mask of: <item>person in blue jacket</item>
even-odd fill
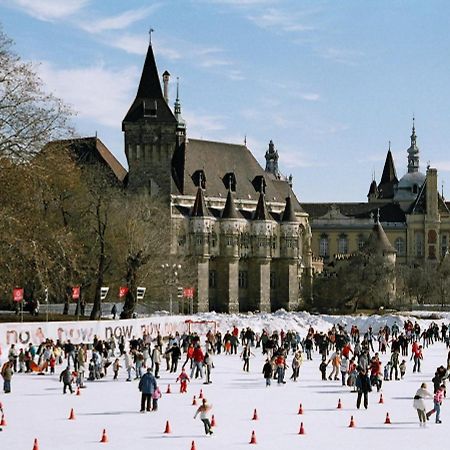
[[[144,412],[146,410],[151,412],[151,407],[152,395],[157,387],[156,379],[155,378],[151,371],[151,368],[148,368],[146,373],[141,377],[139,384],[139,390],[141,393],[141,407],[140,412]]]

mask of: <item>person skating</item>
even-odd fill
[[[67,388],[69,388],[71,394],[73,393],[72,384],[73,380],[73,376],[70,370],[69,366],[68,366],[63,370],[60,375],[60,380],[63,384],[63,394],[67,394],[66,393]]]
[[[319,364],[319,369],[321,373],[322,379],[322,381],[326,381],[327,379],[326,375],[326,371],[327,365],[325,356],[323,356],[322,359],[320,366]]]
[[[152,411],[155,412],[158,410],[158,401],[162,396],[162,394],[160,388],[157,386],[155,390],[152,395]]]
[[[141,407],[140,412],[151,411],[152,396],[155,391],[157,387],[156,379],[152,373],[150,368],[148,368],[146,373],[141,377],[138,388],[141,393]]]
[[[240,355],[244,362],[243,369],[243,371],[249,372],[249,365],[250,357],[255,355],[251,352],[250,348],[250,344],[246,344],[244,347],[242,352],[241,355]]]
[[[419,421],[420,426],[425,426],[428,419],[428,415],[426,413],[426,406],[424,400],[426,398],[433,398],[432,394],[427,391],[427,387],[426,383],[422,383],[420,388],[417,391],[414,397],[413,407],[417,410]]]
[[[444,397],[445,387],[444,385],[441,385],[434,395],[433,399],[434,403],[434,405],[433,409],[429,411],[426,415],[427,419],[433,414],[436,413],[436,416],[435,423],[438,424],[442,423],[440,419],[440,413],[442,402]]]
[[[213,406],[208,404],[206,399],[204,398],[202,399],[202,403],[200,406],[197,410],[194,416],[194,420],[200,413],[200,418],[204,425],[206,435],[210,435],[214,433],[211,429],[211,424],[208,415]]]
[[[358,394],[357,397],[357,408],[360,409],[361,401],[362,397],[364,397],[364,406],[366,410],[368,407],[368,393],[372,390],[370,381],[369,377],[364,369],[361,369],[358,374],[356,378],[356,386]]]
[[[270,386],[271,385],[271,381],[273,374],[273,368],[270,359],[266,359],[266,361],[263,367],[262,372],[266,382],[266,387]]]
[[[170,349],[166,351],[166,355],[170,355],[170,362],[171,360],[170,369],[170,373],[175,373],[177,370],[178,362],[181,357],[181,352],[179,347],[177,343],[175,342]]]
[[[190,379],[185,370],[185,368],[182,368],[182,372],[179,375],[176,380],[176,382],[180,381],[180,393],[187,393],[187,383],[190,382]]]
[[[210,384],[212,383],[211,378],[211,372],[214,367],[214,365],[212,357],[210,353],[206,352],[204,356],[204,361],[203,361],[205,368],[206,380],[203,384]]]
[[[118,378],[119,369],[123,366],[120,365],[119,359],[116,358],[113,364],[113,371],[114,375],[113,380],[117,380]]]
[[[10,361],[6,361],[2,367],[1,372],[4,382],[3,387],[4,393],[7,394],[11,392],[11,381],[13,374],[13,363]]]

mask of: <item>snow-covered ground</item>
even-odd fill
[[[318,449],[331,448],[358,448],[377,449],[401,447],[438,449],[447,447],[450,418],[450,403],[445,399],[442,409],[442,424],[436,425],[432,417],[425,430],[419,427],[416,411],[412,406],[414,394],[424,380],[432,391],[431,379],[437,366],[447,363],[447,349],[440,343],[425,350],[422,373],[413,374],[410,360],[404,381],[385,382],[382,389],[384,404],[378,404],[380,394],[375,391],[370,394],[368,410],[356,410],[356,395],[336,381],[321,381],[318,367],[321,360],[316,352],[313,361],[305,361],[300,372],[300,379],[297,383],[287,380],[287,385],[266,387],[261,372],[264,359],[259,349],[254,349],[249,373],[242,372],[242,361],[236,356],[219,355],[214,357],[213,384],[203,385],[201,380],[193,380],[188,389],[188,394],[180,394],[174,377],[163,369],[159,383],[164,393],[157,412],[139,414],[140,398],[136,382],[125,383],[125,371],[121,368],[120,379],[114,382],[110,373],[106,379],[87,383],[87,388],[81,391],[81,396],[62,394],[62,385],[58,382],[59,366],[56,375],[37,376],[17,374],[13,378],[11,395],[0,394],[7,423],[0,435],[0,449],[32,450],[34,438],[38,438],[40,450],[89,449],[106,447],[112,449],[163,449],[190,450],[193,440],[198,450],[248,449],[252,429],[256,432],[257,447],[266,450],[302,448]],[[211,404],[217,425],[213,437],[205,437],[202,424],[198,418],[194,420],[195,407],[191,405],[193,394],[198,396],[201,388]],[[280,329],[296,328],[283,317],[267,315],[257,321],[262,325]],[[258,328],[254,318],[236,316],[229,320],[222,319],[222,329],[234,323],[239,326],[248,325]],[[360,317],[361,325],[369,323],[377,330],[386,319]],[[318,315],[316,325],[326,326],[328,319]],[[106,444],[99,443],[104,428],[110,441]],[[75,410],[76,420],[67,420],[71,408]],[[163,432],[168,419],[172,431],[169,435]],[[386,413],[390,415],[392,424],[384,425]],[[348,427],[352,414],[356,425],[355,429]],[[306,435],[297,435],[303,421]],[[260,420],[251,421],[255,407]],[[297,415],[300,402],[303,406],[304,415]],[[165,394],[169,382],[172,390],[172,394]],[[338,398],[342,401],[343,409],[337,409]],[[430,410],[433,401],[427,400]],[[384,363],[389,356],[383,356]]]

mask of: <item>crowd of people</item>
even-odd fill
[[[400,381],[404,378],[408,363],[412,363],[412,372],[420,373],[425,349],[437,342],[444,342],[449,349],[449,326],[432,322],[425,330],[416,322],[406,321],[401,329],[395,322],[391,327],[386,325],[375,332],[371,326],[362,333],[355,324],[348,330],[344,325],[335,325],[326,332],[318,331],[311,327],[302,338],[298,331],[286,331],[281,330],[256,332],[249,327],[239,330],[236,326],[222,334],[220,330],[208,331],[204,337],[194,333],[175,334],[163,337],[160,333],[154,338],[145,333],[140,337],[135,337],[127,342],[124,338],[103,340],[95,337],[92,343],[74,344],[69,340],[65,342],[55,341],[49,339],[37,346],[30,344],[25,348],[17,348],[14,344],[9,348],[8,359],[1,368],[4,393],[11,394],[11,383],[14,373],[54,374],[56,370],[60,370],[59,378],[63,386],[63,394],[74,392],[73,383],[77,389],[85,388],[87,379],[90,383],[108,376],[108,368],[112,368],[112,381],[117,382],[123,368],[126,374],[126,381],[140,380],[138,386],[141,393],[141,412],[158,410],[158,401],[162,395],[157,383],[162,370],[174,375],[174,380],[180,383],[180,392],[185,394],[192,379],[200,379],[205,384],[211,384],[215,356],[222,354],[241,358],[243,362],[242,371],[250,372],[250,362],[258,350],[266,357],[262,369],[262,376],[268,388],[274,380],[278,385],[285,385],[288,381],[297,382],[301,377],[301,368],[305,361],[317,361],[322,382],[336,381],[357,393],[356,407],[369,408],[369,393],[374,389],[380,392],[384,382]],[[445,383],[449,376],[450,350],[445,364],[437,368],[433,380],[433,394],[429,393],[424,382],[414,396],[413,405],[417,411],[421,427],[434,414],[436,424],[441,423],[440,407],[446,394]],[[211,407],[204,398],[197,412],[204,424],[206,434],[212,434],[208,416]],[[433,409],[426,411],[425,398],[433,398]],[[381,357],[389,359],[383,368]],[[291,369],[290,376],[285,374]]]

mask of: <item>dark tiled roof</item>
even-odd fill
[[[311,219],[317,219],[324,216],[333,208],[337,208],[341,214],[348,217],[365,218],[376,217],[378,209],[380,210],[380,220],[383,222],[406,222],[406,216],[398,204],[391,202],[379,205],[375,205],[372,203],[358,203],[302,203],[302,207],[309,215]]]
[[[227,197],[227,188],[223,180],[225,174],[234,172],[236,179],[236,189],[234,195],[235,199],[252,200],[257,200],[259,195],[252,183],[256,176],[263,176],[266,184],[265,192],[266,196],[266,202],[277,202],[284,203],[286,197],[291,195],[293,208],[297,212],[301,212],[302,208],[287,181],[277,179],[272,175],[264,171],[250,151],[246,146],[193,139],[189,139],[187,143],[181,145],[176,151],[172,160],[172,169],[173,177],[179,193],[186,195],[195,195],[196,188],[193,183],[191,177],[194,172],[200,169],[204,171],[206,180],[205,197]]]
[[[85,164],[89,164],[95,162],[100,162],[110,169],[114,176],[122,183],[123,183],[127,175],[127,171],[120,163],[102,141],[96,137],[88,137],[84,138],[79,138],[64,140],[50,142],[43,151],[61,146],[68,149],[76,159],[78,163]]]
[[[226,202],[224,209],[222,213],[222,218],[227,219],[233,219],[238,218],[240,217],[234,203],[233,195],[231,189],[229,189]]]
[[[385,233],[383,228],[379,222],[374,224],[371,234],[370,234],[366,244],[364,247],[366,251],[370,252],[381,253],[385,254],[388,253],[396,253],[396,251],[389,241]]]
[[[383,171],[381,179],[378,188],[380,198],[394,198],[394,187],[398,184],[398,180],[394,163],[391,151],[389,150],[387,154]]]
[[[427,206],[427,179],[423,184],[416,199],[411,206],[409,212],[411,214],[426,214]],[[450,208],[442,198],[442,196],[437,192],[438,200],[438,212],[448,214],[450,213]]]
[[[378,194],[378,190],[377,185],[375,180],[372,180],[372,181],[369,188],[368,197],[372,195]]]
[[[123,122],[134,122],[144,117],[144,101],[147,109],[153,109],[156,103],[156,115],[154,118],[146,116],[146,121],[150,122],[154,121],[170,123],[176,125],[177,121],[171,110],[164,99],[158,74],[156,63],[151,45],[149,45],[139,85],[136,97],[125,117]]]
[[[201,217],[210,216],[209,210],[206,206],[202,188],[198,187],[196,196],[194,204],[192,209],[191,216],[194,217]]]
[[[253,220],[270,220],[269,214],[267,208],[265,200],[265,196],[263,192],[259,193],[259,197],[255,212],[254,213]]]
[[[297,220],[292,207],[291,197],[289,196],[287,197],[286,198],[286,204],[285,208],[283,212],[281,221],[284,222],[296,222]]]

